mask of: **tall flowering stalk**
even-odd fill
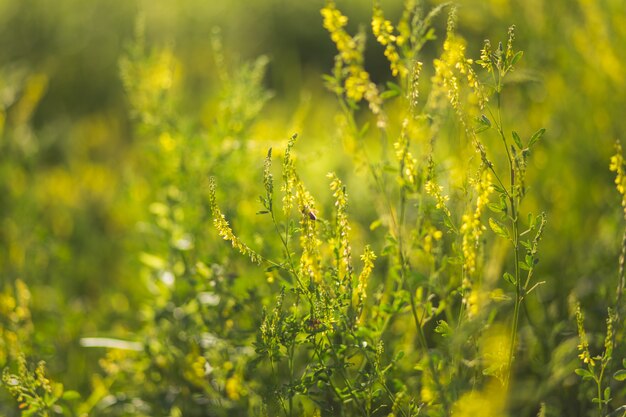
[[[377,87],[370,79],[369,73],[364,68],[364,58],[363,53],[365,42],[363,34],[352,36],[346,32],[345,28],[349,19],[339,11],[334,2],[330,0],[321,11],[323,18],[323,26],[329,32],[331,39],[335,44],[338,51],[335,68],[336,83],[334,89],[338,95],[346,98],[348,102],[357,103],[364,99],[368,102],[373,113],[382,117],[381,110],[382,101]]]
[[[487,105],[486,109],[490,117],[483,115],[478,120],[482,126],[478,131],[490,128],[493,124],[502,142],[508,164],[508,184],[499,176],[493,164],[489,159],[483,145],[477,142],[478,150],[484,163],[493,174],[496,180],[494,187],[500,196],[500,203],[494,206],[494,211],[498,213],[502,219],[508,220],[508,226],[496,218],[489,218],[489,225],[497,235],[510,241],[513,247],[514,273],[505,272],[504,279],[515,288],[514,307],[511,327],[508,363],[505,385],[509,385],[517,344],[517,336],[522,304],[526,296],[543,282],[533,283],[535,267],[538,262],[537,251],[544,229],[546,218],[544,213],[537,216],[529,215],[527,229],[523,230],[520,207],[526,193],[525,181],[527,162],[532,148],[544,135],[545,129],[539,129],[525,144],[517,132],[512,131],[510,137],[506,134],[501,113],[503,82],[506,75],[513,71],[516,64],[522,56],[522,51],[515,51],[513,47],[514,35],[514,27],[510,26],[506,48],[500,43],[496,51],[492,49],[490,41],[485,41],[480,60],[476,61],[491,75],[491,86],[496,97],[495,110]],[[535,237],[523,239],[525,235],[533,236],[533,232]]]

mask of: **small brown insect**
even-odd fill
[[[310,207],[306,206],[304,206],[302,210],[302,213],[306,215],[308,215],[309,218],[314,221],[318,219],[317,218],[316,214]]]
[[[306,323],[309,328],[309,331],[315,332],[315,333],[319,332],[323,330],[323,324],[320,319],[315,318],[311,318],[311,319],[306,320]]]

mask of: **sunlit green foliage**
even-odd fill
[[[370,2],[353,1],[279,2],[275,0],[218,2],[60,1],[53,7],[40,0],[0,1],[0,281],[0,415],[205,416],[255,415],[490,416],[623,415],[626,404],[623,293],[625,289],[624,158],[618,140],[626,129],[625,108],[626,12],[621,1],[501,0]]]

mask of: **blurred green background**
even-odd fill
[[[173,181],[165,159],[154,153],[153,146],[163,140],[150,123],[137,123],[120,75],[120,59],[131,51],[138,17],[144,22],[146,49],[167,48],[175,65],[176,100],[162,104],[171,107],[190,143],[199,138],[209,144],[192,164],[199,177],[190,187],[204,187],[202,176],[215,175],[241,187],[238,202],[223,198],[228,211],[246,213],[245,201],[254,201],[262,160],[268,146],[280,144],[295,131],[301,135],[302,166],[311,163],[310,172],[326,173],[328,165],[351,174],[353,168],[327,153],[333,147],[335,99],[322,85],[321,74],[331,71],[335,50],[320,22],[321,1],[256,0],[200,1],[59,0],[0,0],[0,289],[8,293],[15,280],[22,279],[32,291],[31,308],[35,330],[24,343],[37,356],[47,360],[51,375],[66,385],[88,393],[103,351],[85,349],[78,344],[81,337],[109,336],[133,340],[144,319],[139,311],[155,297],[142,278],[141,253],[159,246],[158,238],[146,236],[144,224],[152,222],[150,204],[162,198]],[[468,55],[478,58],[483,39],[504,39],[511,23],[517,26],[516,46],[525,52],[513,86],[505,92],[505,121],[526,136],[543,126],[547,129],[546,140],[532,159],[529,208],[547,211],[549,223],[542,245],[539,273],[546,282],[532,302],[531,319],[541,323],[546,359],[572,338],[576,330],[570,312],[570,297],[577,297],[586,308],[591,329],[601,332],[605,313],[617,285],[617,263],[623,226],[619,195],[615,192],[608,162],[615,142],[626,130],[626,5],[623,0],[460,0],[458,32],[468,40]],[[248,156],[224,156],[233,136],[218,128],[223,85],[212,51],[211,34],[220,27],[224,56],[231,69],[264,54],[270,59],[262,84],[274,94],[245,129],[238,130],[250,152]],[[369,30],[370,1],[347,0],[336,3],[350,19],[349,30],[355,32],[360,24]],[[369,36],[365,65],[378,84],[389,78],[382,50]],[[205,264],[220,263],[222,255],[214,231],[207,228]],[[575,384],[577,375],[561,375],[548,392],[561,399],[555,390]],[[382,1],[382,6],[392,21],[399,17],[401,1]],[[441,42],[429,43],[422,60],[428,62],[440,53]],[[309,182],[313,190],[326,188],[324,177]],[[435,22],[439,36],[445,32],[445,16]],[[250,172],[223,172],[236,167],[250,167]]]

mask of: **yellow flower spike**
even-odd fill
[[[424,185],[426,193],[430,195],[435,199],[436,203],[436,208],[442,211],[450,218],[451,214],[445,203],[450,199],[448,195],[443,194],[443,186],[438,185],[434,181],[429,179]]]
[[[364,58],[363,51],[365,38],[360,34],[351,37],[344,29],[348,20],[337,8],[333,1],[328,1],[326,6],[321,11],[324,21],[323,25],[328,31],[332,40],[335,44],[338,51],[337,72],[344,72],[343,89],[342,93],[349,99],[357,103],[364,99],[368,102],[370,110],[378,117],[377,125],[383,128],[386,122],[382,110],[382,100],[375,84],[371,82],[369,74],[363,67]]]
[[[381,8],[377,4],[374,8],[372,22],[372,31],[378,42],[383,46],[385,46],[384,54],[390,63],[390,67],[393,76],[399,76],[404,79],[408,74],[408,70],[406,66],[402,61],[397,49],[404,42],[405,38],[396,36],[394,33],[395,29],[393,25],[390,21],[385,19]]]
[[[216,189],[216,184],[214,178],[211,178],[209,186],[209,203],[213,216],[213,224],[219,235],[223,239],[231,242],[231,245],[242,254],[249,257],[252,262],[260,264],[263,258],[241,241],[234,233],[224,215],[221,211],[217,204],[215,195]]]
[[[624,216],[626,219],[626,177],[624,167],[624,163],[623,152],[621,144],[618,140],[615,145],[615,155],[611,156],[609,170],[616,173],[615,184],[616,188],[622,197],[622,206],[624,210]]]
[[[351,247],[348,239],[350,230],[347,213],[347,194],[344,185],[334,173],[330,173],[326,176],[331,179],[330,187],[335,198],[336,218],[336,231],[338,248],[340,255],[338,260],[339,264],[337,266],[339,272],[344,274],[340,279],[345,283],[350,281],[352,277],[352,258]]]
[[[576,313],[576,317],[577,327],[579,338],[579,343],[577,347],[580,352],[578,356],[584,363],[589,365],[593,367],[595,363],[590,354],[588,340],[584,326],[584,315],[580,307],[580,304],[577,304]]]
[[[432,79],[435,97],[440,96],[446,96],[450,104],[457,113],[460,118],[462,123],[465,124],[465,112],[461,107],[461,92],[460,83],[462,79],[465,79],[473,97],[480,109],[484,108],[487,101],[487,96],[478,80],[478,77],[472,67],[473,61],[465,57],[466,45],[465,40],[453,32],[453,25],[449,24],[449,28],[446,40],[444,41],[443,48],[444,51],[439,59],[434,60],[435,73]]]
[[[239,375],[234,375],[226,380],[225,387],[225,391],[228,398],[235,401],[240,399],[243,393],[242,381]]]
[[[365,300],[367,297],[366,291],[367,289],[368,280],[373,270],[374,266],[374,262],[377,258],[375,254],[368,245],[365,248],[363,255],[361,255],[361,259],[363,262],[363,268],[358,278],[358,283],[356,293],[358,298],[357,303],[357,314],[359,315],[363,308]]]
[[[476,178],[471,179],[469,183],[473,186],[476,196],[476,205],[473,212],[464,214],[462,218],[462,224],[460,230],[463,235],[462,240],[462,249],[464,261],[464,270],[470,277],[476,271],[477,265],[477,252],[481,237],[486,228],[481,222],[481,217],[490,195],[494,190],[492,184],[492,177],[489,171],[484,166]]]

